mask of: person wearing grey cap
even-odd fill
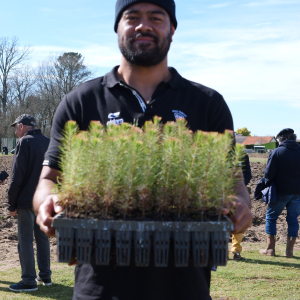
[[[53,195],[52,188],[60,174],[59,158],[60,152],[61,134],[66,122],[70,120],[75,120],[81,130],[86,130],[91,120],[98,120],[103,124],[120,124],[127,122],[141,127],[155,116],[160,116],[163,123],[185,117],[192,131],[203,130],[223,133],[226,129],[233,130],[232,116],[226,103],[221,95],[215,91],[202,85],[185,79],[173,68],[168,66],[167,56],[178,24],[175,12],[175,2],[171,0],[117,0],[114,29],[118,36],[119,47],[122,54],[121,63],[105,75],[85,83],[64,97],[55,114],[51,131],[51,140],[45,158],[39,185],[34,197],[34,209],[38,213],[37,222],[48,235],[54,235],[55,229],[51,227],[53,216],[64,209],[57,204],[57,195]],[[75,269],[75,281],[73,299],[144,300],[148,299],[163,300],[210,300],[209,290],[212,264],[211,260],[205,268],[194,268],[192,258],[188,267],[178,268],[174,266],[174,252],[169,253],[170,262],[168,267],[164,268],[155,267],[152,255],[149,267],[136,267],[133,261],[128,267],[116,266],[115,252],[113,250],[109,266],[97,265],[93,256],[90,264],[77,265]],[[241,179],[237,185],[235,201],[236,212],[231,216],[234,224],[236,233],[245,231],[251,224],[250,198],[240,175]]]
[[[50,254],[50,250],[49,239],[44,232],[42,232],[36,222],[36,216],[33,210],[32,200],[38,182],[42,167],[44,156],[49,144],[49,139],[42,134],[40,130],[35,128],[36,124],[35,118],[27,114],[23,114],[17,118],[11,126],[15,128],[15,133],[19,138],[15,151],[11,168],[10,185],[8,191],[8,208],[12,217],[17,215],[18,219],[18,248],[19,256],[22,272],[21,276],[22,280],[18,283],[9,285],[9,289],[16,292],[34,291],[38,289],[37,285],[37,281],[47,285],[51,285]],[[38,267],[40,272],[38,278],[36,275],[33,242],[35,236],[37,248],[37,257]]]
[[[266,217],[266,223],[265,228],[267,235],[267,249],[260,249],[260,253],[264,255],[275,256],[276,231],[276,222],[285,207],[287,211],[286,220],[288,224],[286,250],[284,254],[287,258],[293,258],[293,249],[298,236],[299,226],[298,217],[300,213],[300,147],[296,141],[296,134],[294,134],[294,130],[290,128],[282,129],[277,135],[276,138],[279,142],[279,147],[272,151],[268,159],[267,166],[264,173],[264,177],[267,185],[272,181],[275,183],[276,191],[276,203],[268,206]]]

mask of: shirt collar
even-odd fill
[[[116,76],[116,72],[119,67],[120,66],[115,66],[110,72],[105,75],[104,76],[102,84],[103,85],[109,88],[111,88],[118,84],[119,84],[119,82]]]
[[[172,77],[166,84],[168,84],[172,89],[176,89],[177,90],[182,88],[186,86],[182,77],[177,71],[175,68],[169,67],[169,69],[173,76]],[[115,85],[119,84],[119,81],[116,76],[116,72],[119,67],[120,66],[115,66],[110,72],[105,75],[104,76],[102,84],[103,85],[109,88],[113,88]]]
[[[39,134],[41,133],[41,130],[39,129],[34,129],[32,130],[31,130],[25,133],[24,136],[26,135]]]
[[[175,68],[169,67],[169,69],[173,76],[172,77],[167,83],[171,88],[176,89],[180,89],[185,87],[186,86],[182,77],[177,71]]]

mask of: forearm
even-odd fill
[[[237,195],[238,201],[239,201],[247,205],[250,210],[251,208],[251,202],[249,192],[248,192],[244,183],[242,179],[236,183],[236,189],[235,187],[236,193],[236,197]]]
[[[35,192],[33,200],[33,206],[35,213],[38,213],[38,210],[41,204],[43,203],[47,196],[48,196],[51,194],[52,194],[55,183],[51,180],[47,179],[40,179],[39,183]]]
[[[46,198],[53,193],[53,189],[56,183],[59,176],[59,172],[57,170],[49,168],[50,167],[43,167],[38,185],[34,195],[33,202],[33,206],[35,213],[38,213],[39,208]]]
[[[232,221],[234,226],[234,230],[233,233],[244,233],[247,229],[249,227],[252,225],[253,214],[251,212],[251,203],[250,196],[244,184],[242,174],[240,174],[236,183],[235,190],[234,200],[232,206],[233,212],[234,213],[230,214],[230,218]]]

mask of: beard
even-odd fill
[[[124,40],[120,34],[118,34],[118,41],[120,50],[122,54],[129,64],[138,66],[147,67],[155,66],[162,62],[166,57],[170,47],[172,37],[171,32],[166,36],[159,42],[159,39],[155,36],[149,33],[138,33],[131,37],[127,40]],[[142,44],[134,44],[134,40],[139,37],[149,37],[153,39],[154,43],[154,47],[149,49],[149,43],[146,42]]]

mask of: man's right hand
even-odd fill
[[[38,212],[36,221],[42,231],[43,231],[49,236],[55,236],[55,228],[51,227],[53,221],[53,217],[58,213],[62,211],[63,211],[63,207],[59,205],[58,204],[58,197],[56,194],[52,194],[48,196],[47,196],[44,201],[40,206]]]
[[[51,227],[53,219],[55,215],[63,210],[63,207],[59,206],[58,203],[59,199],[57,194],[53,194],[53,188],[60,174],[58,170],[51,168],[47,166],[44,166],[41,173],[40,180],[35,193],[33,201],[33,206],[34,210],[37,215],[36,222],[40,226],[41,230],[45,232],[49,236],[55,236],[55,228]]]
[[[10,211],[11,218],[12,217],[13,217],[17,215],[17,209],[14,211]]]

